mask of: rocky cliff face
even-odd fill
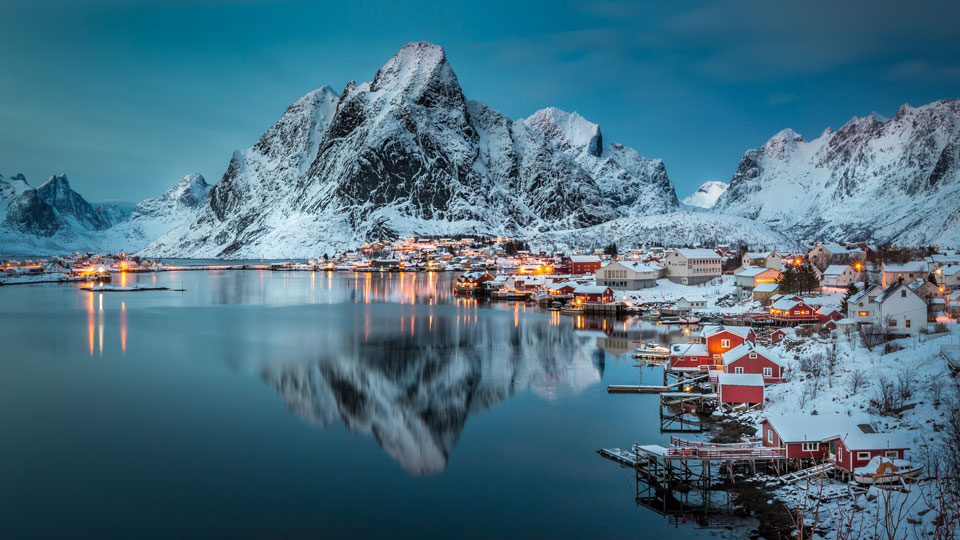
[[[821,136],[809,142],[791,130],[781,131],[760,148],[746,152],[726,192],[718,201],[715,210],[758,220],[795,237],[811,239],[902,243],[916,245],[940,244],[956,245],[960,236],[960,215],[957,211],[957,202],[960,198],[960,170],[957,163],[960,146],[960,100],[944,100],[919,107],[902,106],[890,120],[873,113],[865,118],[854,118],[838,130],[825,130]]]
[[[209,206],[147,248],[145,254],[223,257],[304,255],[348,249],[369,240],[391,239],[400,235],[504,234],[526,236],[545,231],[586,227],[628,215],[644,215],[676,209],[677,200],[661,161],[645,159],[631,149],[616,144],[603,148],[599,128],[576,115],[548,108],[525,120],[513,121],[483,103],[467,100],[442,48],[424,42],[408,44],[385,64],[370,82],[348,85],[340,96],[324,87],[297,101],[251,149],[235,154],[223,179],[211,192]]]
[[[30,188],[22,174],[7,180],[3,180],[0,189],[0,204],[6,203],[6,212],[3,221],[3,226],[25,234],[49,237],[66,228],[77,228],[89,231],[100,231],[110,228],[125,217],[120,209],[110,206],[99,206],[95,208],[71,188],[66,175],[54,175],[36,189]]]

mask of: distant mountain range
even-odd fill
[[[341,94],[325,86],[298,99],[251,148],[235,152],[221,181],[211,187],[198,175],[189,175],[163,196],[142,202],[127,216],[117,207],[92,207],[70,188],[65,176],[56,176],[34,190],[21,175],[0,180],[0,253],[43,253],[81,249],[124,249],[152,256],[209,257],[306,257],[352,249],[367,241],[411,235],[507,235],[555,247],[599,247],[612,241],[664,243],[748,243],[754,248],[791,247],[799,239],[958,245],[957,205],[960,102],[947,100],[916,108],[903,106],[891,121],[872,114],[809,142],[785,129],[759,149],[747,151],[730,183],[708,182],[680,204],[662,161],[643,157],[637,151],[617,143],[604,144],[600,127],[579,115],[550,107],[515,121],[480,101],[467,100],[442,48],[421,41],[404,47],[365,84],[349,83]]]

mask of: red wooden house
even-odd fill
[[[579,275],[592,274],[601,268],[602,262],[599,256],[593,255],[573,255],[566,260],[564,265],[569,272],[574,275]]]
[[[791,413],[763,418],[761,435],[763,446],[786,448],[786,458],[832,461],[848,472],[865,465],[874,457],[881,456],[893,459],[905,459],[910,447],[907,435],[875,433],[867,418],[857,418],[842,414],[832,414],[812,415],[800,413]]]
[[[798,413],[793,413],[764,418],[761,424],[761,434],[763,446],[785,448],[785,454],[787,458],[796,459],[811,459],[822,460],[827,458],[829,446],[826,441],[840,431],[840,423],[845,423],[849,419],[838,414],[826,415],[813,415]]]
[[[719,373],[718,378],[718,399],[722,406],[731,406],[745,404],[751,406],[762,406],[764,399],[764,380],[762,376],[757,374],[747,374]]]
[[[878,456],[896,460],[906,459],[907,452],[910,448],[910,444],[905,436],[899,434],[865,433],[860,429],[835,438],[828,441],[830,453],[834,455],[834,460],[839,467],[849,472],[853,472],[856,468],[866,466],[871,459]]]
[[[711,363],[711,355],[708,353],[706,345],[702,343],[688,343],[684,344],[671,344],[669,362],[665,368],[669,371],[700,371],[702,366],[706,369]]]
[[[776,353],[763,347],[756,346],[749,341],[723,354],[724,372],[736,374],[752,374],[761,375],[765,384],[771,384],[785,382],[783,377],[784,367]]]
[[[756,343],[756,334],[750,327],[726,327],[722,325],[707,325],[702,328],[699,337],[700,343],[675,345],[671,346],[670,361],[667,370],[706,370],[711,369],[722,371],[724,367],[722,357],[724,353],[747,342]]]
[[[782,341],[786,337],[787,333],[784,329],[778,329],[771,334],[770,339],[771,344],[776,344]]]
[[[586,303],[612,303],[614,300],[614,292],[610,287],[593,285],[580,285],[574,289],[573,294],[574,298],[574,302],[579,304]]]
[[[457,292],[470,292],[482,288],[482,284],[494,280],[494,276],[487,272],[467,272],[458,277],[455,287]]]
[[[768,313],[773,320],[794,324],[807,323],[814,323],[818,321],[816,314],[816,308],[806,303],[803,299],[798,296],[792,295],[785,295],[778,297],[774,297]]]

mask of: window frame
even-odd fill
[[[857,451],[856,454],[856,460],[859,461],[868,461],[871,459],[870,452],[868,451]]]

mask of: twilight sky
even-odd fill
[[[67,173],[74,188],[90,201],[135,201],[160,194],[188,172],[201,172],[212,184],[222,176],[233,150],[249,147],[295,99],[327,83],[339,92],[349,80],[370,81],[378,68],[408,41],[426,40],[443,46],[468,98],[482,101],[517,119],[548,105],[579,113],[600,125],[606,142],[617,141],[633,147],[645,156],[662,158],[681,198],[707,180],[729,181],[745,149],[756,147],[782,128],[790,127],[812,140],[827,126],[837,128],[852,117],[877,112],[891,117],[899,105],[960,97],[960,2],[830,1],[534,2],[479,2],[167,0],[0,0],[0,175],[23,172],[34,187],[55,171]]]

